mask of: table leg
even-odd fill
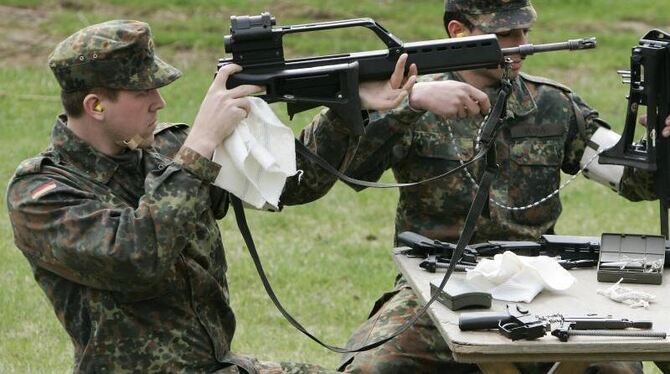
[[[590,363],[586,362],[556,362],[547,374],[567,374],[582,373],[589,367]]]
[[[485,363],[478,363],[478,365],[483,374],[520,374],[520,372],[517,368],[513,363],[505,362],[487,362]]]

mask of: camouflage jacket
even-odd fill
[[[585,102],[566,87],[543,78],[523,75],[513,80],[513,90],[507,104],[507,118],[496,139],[496,155],[500,168],[490,190],[490,200],[478,223],[475,241],[534,239],[552,230],[561,212],[561,203],[558,194],[538,205],[526,210],[510,210],[503,207],[521,207],[534,203],[559,188],[560,170],[573,175],[579,170],[579,163],[588,140],[599,126],[607,126]],[[474,142],[483,119],[480,115],[473,118],[445,120],[434,114],[410,110],[406,102],[395,110],[379,114],[367,125],[366,133],[354,146],[348,145],[349,149],[356,149],[355,155],[342,157],[347,163],[341,166],[351,177],[375,181],[390,167],[397,182],[413,182],[427,179],[459,166],[460,160],[468,160],[473,154]],[[396,215],[396,233],[408,230],[441,240],[455,241],[458,237],[482,172],[481,163],[455,174],[429,183],[401,189]],[[650,174],[638,173],[631,169],[625,171],[620,194],[632,200],[652,199]],[[436,80],[457,79],[456,73],[423,76],[421,80]],[[493,104],[497,90],[492,88],[486,91]],[[329,124],[317,122],[311,126],[334,127]],[[319,149],[319,144],[307,144],[314,150]]]
[[[241,357],[228,352],[235,329],[235,318],[229,303],[224,250],[216,220],[224,216],[228,206],[227,192],[211,186],[220,167],[187,148],[179,149],[188,132],[185,125],[161,124],[153,148],[128,152],[116,157],[110,157],[98,152],[71,132],[61,116],[54,126],[50,147],[38,156],[24,161],[18,168],[8,187],[7,203],[16,243],[30,263],[37,281],[53,306],[57,316],[74,343],[75,372],[210,372],[222,367],[222,362],[240,363]],[[317,190],[327,190],[336,178],[325,176],[317,177],[306,171],[304,183],[290,185],[310,191],[310,181],[319,181]],[[307,192],[302,202],[320,195]],[[293,201],[299,203],[300,191],[294,192]]]

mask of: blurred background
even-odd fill
[[[443,2],[436,0],[230,0],[226,1],[184,0],[110,0],[103,2],[72,0],[0,0],[0,188],[3,192],[18,163],[42,150],[48,143],[52,123],[61,109],[58,86],[45,63],[50,50],[62,39],[82,27],[110,19],[125,18],[144,20],[151,25],[160,57],[183,70],[183,77],[161,91],[168,104],[159,117],[163,121],[191,123],[212,77],[218,58],[224,57],[223,38],[229,31],[231,15],[256,15],[265,10],[276,16],[278,26],[364,17],[373,18],[404,42],[446,38],[442,25]],[[396,271],[391,256],[394,214],[398,191],[371,189],[358,193],[340,183],[326,196],[313,204],[287,208],[281,213],[248,212],[249,223],[272,284],[287,309],[310,330],[330,344],[343,345],[353,330],[364,320],[377,297],[391,288]],[[638,0],[534,0],[539,17],[529,36],[534,44],[591,36],[598,37],[598,49],[576,53],[561,52],[528,57],[524,65],[526,72],[551,78],[570,86],[604,117],[617,132],[622,130],[628,86],[622,85],[615,71],[629,67],[630,50],[650,28],[670,29],[670,18],[667,4]],[[72,347],[31,274],[30,267],[14,246],[4,198],[0,201],[0,373],[58,373],[72,371]],[[333,368],[339,364],[339,355],[325,350],[292,328],[278,313],[264,292],[231,214],[220,222],[229,266],[229,284],[239,324],[232,350],[265,359],[310,362]],[[630,203],[605,188],[580,177],[560,193],[565,208],[556,230],[561,234],[600,236],[603,232],[659,234],[658,203]],[[285,39],[286,56],[293,57],[381,49],[385,46],[367,29],[357,28],[290,35]],[[284,104],[272,104],[275,111],[297,134],[311,119],[317,110],[300,114],[289,122]],[[647,362],[644,370],[654,373],[655,367]],[[383,180],[392,181],[388,173]]]

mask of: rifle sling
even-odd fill
[[[366,187],[379,188],[402,188],[409,187],[431,182],[450,175],[466,167],[482,158],[486,152],[481,151],[469,160],[464,162],[458,166],[443,173],[417,182],[397,183],[381,183],[362,180],[350,177],[340,171],[318,155],[313,152],[297,139],[295,139],[295,144],[296,152],[302,155],[307,159],[314,162],[330,173],[336,176],[343,181],[352,184]]]
[[[464,226],[446,272],[439,286],[439,291],[443,290],[448,280],[462,256],[465,248],[470,241],[474,233],[475,225],[488,199],[490,186],[497,171],[497,166],[495,162],[495,144],[493,140],[493,134],[501,121],[502,116],[505,112],[505,103],[510,91],[510,86],[504,84],[493,108],[484,126],[489,132],[491,139],[485,143],[479,153],[469,161],[443,174],[421,182],[398,184],[380,184],[354,179],[347,176],[340,172],[296,140],[297,150],[304,155],[347,182],[372,187],[382,188],[399,187],[405,187],[440,178],[456,171],[474,161],[486,156],[486,167],[478,187],[477,192],[466,217]],[[389,341],[409,329],[427,310],[438,297],[441,292],[436,292],[414,316],[400,327],[397,331],[386,337],[361,347],[350,349],[334,346],[323,342],[304,327],[284,308],[274,292],[266,276],[247,223],[242,202],[238,197],[230,194],[231,203],[235,211],[236,222],[251,256],[262,283],[266,292],[276,307],[288,322],[298,330],[320,345],[336,353],[352,353],[366,351],[377,347]]]
[[[235,211],[236,221],[266,292],[278,310],[290,324],[316,342],[329,350],[339,353],[349,353],[365,351],[379,346],[401,334],[415,323],[426,311],[440,294],[436,292],[431,298],[415,315],[394,333],[387,337],[359,348],[349,349],[333,346],[323,342],[311,333],[288,313],[276,296],[267,278],[258,254],[246,220],[242,203],[237,196],[230,195],[232,205]],[[453,253],[451,262],[438,288],[443,289],[446,284],[458,261],[462,255],[465,247],[469,242],[474,232],[475,223],[483,208],[488,197],[488,191],[495,172],[487,168],[481,180],[477,194],[466,219],[466,223],[456,248]]]

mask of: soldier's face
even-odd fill
[[[513,30],[497,33],[496,34],[501,48],[505,48],[516,47],[520,45],[528,43],[528,39],[529,29],[511,29]],[[493,82],[498,82],[502,76],[503,70],[499,68],[500,69],[482,69],[479,74]],[[511,77],[516,77],[522,68],[523,60],[520,55],[513,55],[508,56],[512,61],[510,68]],[[485,33],[476,27],[472,31],[472,35],[481,35]]]
[[[500,44],[501,48],[505,48],[516,47],[523,44],[528,44],[528,37],[529,29],[514,29],[509,31],[496,34]],[[516,75],[521,69],[523,62],[521,56],[517,55],[511,55],[510,57],[512,61],[511,68],[512,72]]]
[[[157,89],[149,89],[151,90],[135,91],[121,90],[116,100],[112,101],[102,101],[102,105],[104,110],[107,133],[111,140],[117,143],[129,140],[138,135],[144,139],[146,143],[151,144],[153,141],[153,131],[156,127],[158,111],[165,107],[165,102]]]

